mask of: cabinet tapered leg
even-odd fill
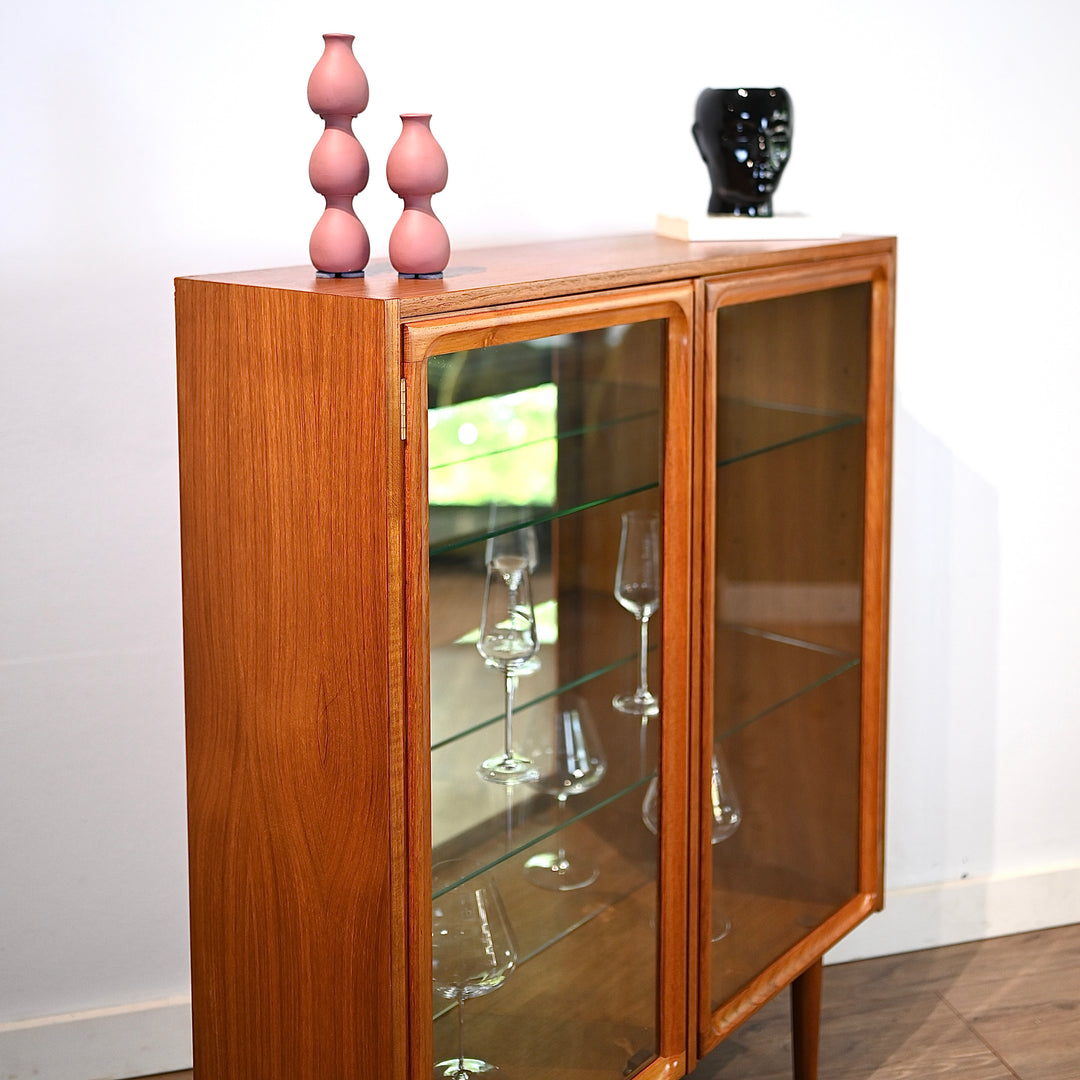
[[[817,1080],[818,1068],[822,974],[822,962],[819,960],[791,983],[793,1066],[794,1080]]]

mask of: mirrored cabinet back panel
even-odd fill
[[[195,1069],[203,1080],[344,1080],[373,1070],[397,1080],[480,1077],[679,1078],[772,995],[793,987],[794,1076],[814,1076],[822,953],[881,904],[894,240],[694,244],[641,235],[459,252],[441,280],[406,279],[376,268],[360,279],[319,278],[306,267],[176,280]]]

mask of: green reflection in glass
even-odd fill
[[[557,388],[552,382],[510,393],[464,401],[429,410],[429,503],[447,506],[475,506],[493,503],[540,506],[553,504],[556,496],[557,434]]]

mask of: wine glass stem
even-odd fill
[[[465,997],[464,992],[460,992],[458,999],[458,1027],[459,1075],[467,1075],[464,1064],[464,1030],[463,1009]]]
[[[505,675],[505,693],[504,754],[506,760],[510,760],[513,754],[512,745],[512,727],[514,692],[516,683],[516,678],[508,668]]]
[[[638,697],[643,698],[648,695],[647,674],[648,640],[648,617],[643,615],[640,619],[640,640]]]

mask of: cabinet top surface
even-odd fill
[[[455,251],[442,278],[430,280],[399,278],[386,260],[374,261],[361,278],[319,278],[311,265],[200,276],[180,279],[289,290],[382,301],[397,301],[402,315],[423,315],[485,305],[551,297],[579,292],[812,263],[828,259],[892,252],[896,244],[893,238],[845,236],[828,240],[689,242],[648,234],[549,241]]]

